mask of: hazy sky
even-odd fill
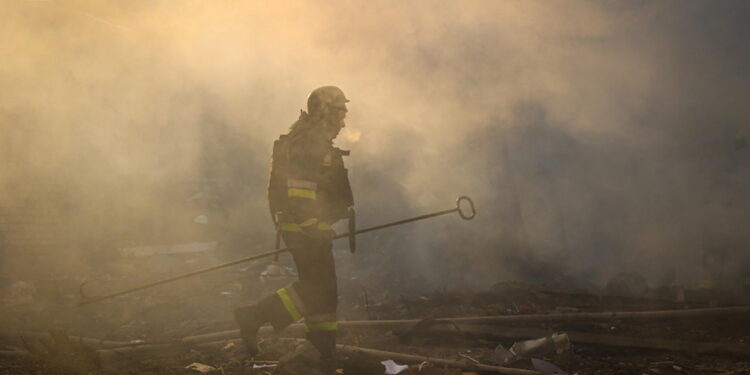
[[[5,202],[58,190],[77,210],[70,221],[88,223],[114,217],[112,212],[153,219],[156,211],[188,209],[164,203],[184,192],[175,187],[201,178],[225,180],[224,224],[231,233],[246,231],[271,236],[265,199],[266,171],[272,141],[296,119],[313,87],[338,84],[351,100],[347,127],[338,144],[353,151],[349,163],[361,225],[449,207],[456,196],[466,193],[475,199],[480,214],[472,224],[450,218],[395,231],[387,244],[404,252],[426,278],[463,271],[476,283],[483,284],[526,272],[516,261],[558,262],[566,272],[590,272],[598,282],[617,271],[640,270],[653,280],[670,267],[683,282],[695,280],[702,250],[719,243],[736,249],[747,236],[750,64],[748,3],[743,1],[473,1],[469,2],[333,1],[232,2],[228,1],[111,1],[5,1],[0,4],[0,118]],[[93,237],[82,224],[72,235],[80,244]]]

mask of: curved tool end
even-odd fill
[[[79,287],[79,291],[80,295],[83,300],[88,300],[92,298],[93,297],[88,296],[84,291],[84,286],[91,280],[85,280],[85,281],[81,283]]]
[[[81,300],[76,306],[80,307],[89,303],[95,298],[88,295],[84,292],[84,288],[86,284],[90,282],[92,280],[85,280],[84,282],[80,284],[79,288],[79,292],[81,299]]]
[[[467,220],[471,220],[475,217],[476,213],[475,207],[473,201],[467,196],[461,196],[456,199],[456,211],[458,212],[462,219]],[[471,211],[470,214],[466,214],[462,209],[461,204],[462,201],[466,201],[469,205]]]

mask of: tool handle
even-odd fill
[[[291,248],[282,248],[246,257],[179,275],[111,294],[107,295],[91,297],[84,295],[83,288],[85,282],[81,285],[80,290],[83,300],[78,305],[79,307],[149,288],[212,271],[257,259],[273,256],[292,250]],[[433,217],[444,215],[456,212],[465,220],[469,220],[473,219],[476,213],[473,202],[468,196],[462,196],[456,199],[456,208],[436,212],[411,218],[371,227],[359,230],[353,230],[354,222],[350,222],[351,229],[350,233],[339,234],[332,237],[334,239],[349,237],[351,241],[355,235],[390,227]],[[467,202],[471,211],[469,214],[461,210],[461,202]],[[279,242],[276,247],[281,247]]]

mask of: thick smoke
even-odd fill
[[[0,3],[4,21],[0,27],[0,118],[3,166],[0,172],[4,215],[16,217],[40,202],[54,207],[61,246],[45,250],[50,263],[43,271],[7,239],[3,246],[4,273],[18,271],[17,264],[32,264],[41,272],[71,273],[122,246],[179,242],[197,236],[193,216],[208,210],[211,234],[220,237],[228,257],[268,249],[273,236],[264,195],[271,142],[295,120],[309,90],[328,83],[342,87],[351,99],[348,125],[338,144],[353,151],[349,164],[361,224],[367,225],[449,207],[458,194],[474,197],[479,217],[471,224],[448,217],[362,238],[357,266],[364,270],[385,267],[383,259],[393,259],[395,272],[424,279],[430,287],[478,286],[509,278],[548,280],[561,275],[585,275],[587,282],[601,282],[617,271],[640,270],[656,283],[665,272],[676,275],[673,282],[692,283],[699,275],[702,252],[711,246],[735,247],[748,240],[748,129],[750,89],[747,2],[604,2],[482,1],[466,3],[333,1],[263,3],[138,1],[111,3],[80,1],[20,1]],[[202,190],[212,197],[196,203],[187,199]]]

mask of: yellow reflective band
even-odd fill
[[[281,229],[282,231],[295,232],[301,232],[302,230],[300,226],[296,224],[292,223],[282,223],[281,225]]]
[[[280,298],[285,308],[289,313],[292,318],[296,321],[301,319],[302,315],[299,312],[289,296],[284,288],[282,288],[276,291]]]
[[[337,322],[320,322],[318,323],[306,323],[305,325],[305,329],[307,332],[312,331],[336,331],[338,328]]]
[[[307,220],[300,224],[292,223],[282,223],[280,227],[281,231],[294,232],[302,232],[303,228],[307,228],[312,226],[317,223],[316,229],[321,231],[325,231],[332,230],[331,224],[323,222],[318,222],[318,218],[313,218]]]
[[[315,224],[319,221],[318,220],[317,218],[311,218],[299,224],[300,227],[307,227]]]
[[[288,191],[288,196],[290,197],[294,197],[310,199],[316,200],[316,191],[314,190],[299,188],[289,188]]]

